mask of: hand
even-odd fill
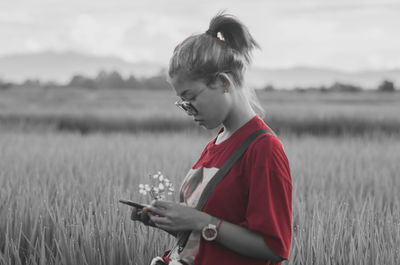
[[[153,222],[155,226],[164,230],[177,232],[182,231],[191,231],[189,230],[199,231],[205,226],[211,222],[213,217],[204,212],[195,209],[181,204],[177,204],[173,202],[169,202],[156,200],[152,202],[150,207],[145,207],[144,210],[150,212],[149,214],[151,222]]]
[[[149,212],[144,209],[140,209],[135,207],[132,207],[131,220],[136,221],[140,221],[144,224],[148,226],[154,226],[154,224],[155,223],[151,222]]]

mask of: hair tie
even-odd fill
[[[217,36],[218,32],[210,29],[208,29],[205,33],[213,37],[217,38]]]

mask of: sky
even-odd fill
[[[400,69],[400,0],[245,0],[205,0],[201,1],[185,0],[15,0],[0,0],[0,56],[12,54],[51,51],[73,51],[102,56],[116,56],[131,62],[148,61],[166,65],[175,46],[189,35],[201,33],[207,30],[209,21],[218,11],[223,10],[238,17],[248,28],[263,49],[254,52],[253,66],[272,68],[288,68],[301,66],[331,68],[350,71]]]

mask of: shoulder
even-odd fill
[[[253,156],[253,158],[255,158],[254,156],[260,156],[258,155],[267,156],[271,158],[274,153],[279,152],[284,152],[282,143],[281,142],[279,138],[275,135],[271,133],[267,133],[261,135],[256,138],[250,146],[249,145],[248,155]]]
[[[246,165],[251,168],[257,168],[262,169],[269,172],[273,175],[279,175],[286,179],[290,181],[291,180],[290,173],[289,163],[281,141],[276,135],[272,134],[264,134],[257,137],[254,141],[250,146],[244,158]]]

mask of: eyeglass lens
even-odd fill
[[[192,115],[196,115],[197,113],[197,109],[195,109],[195,107],[189,102],[188,102],[182,101],[184,102],[179,102],[178,104],[183,110],[187,112],[187,114]]]

